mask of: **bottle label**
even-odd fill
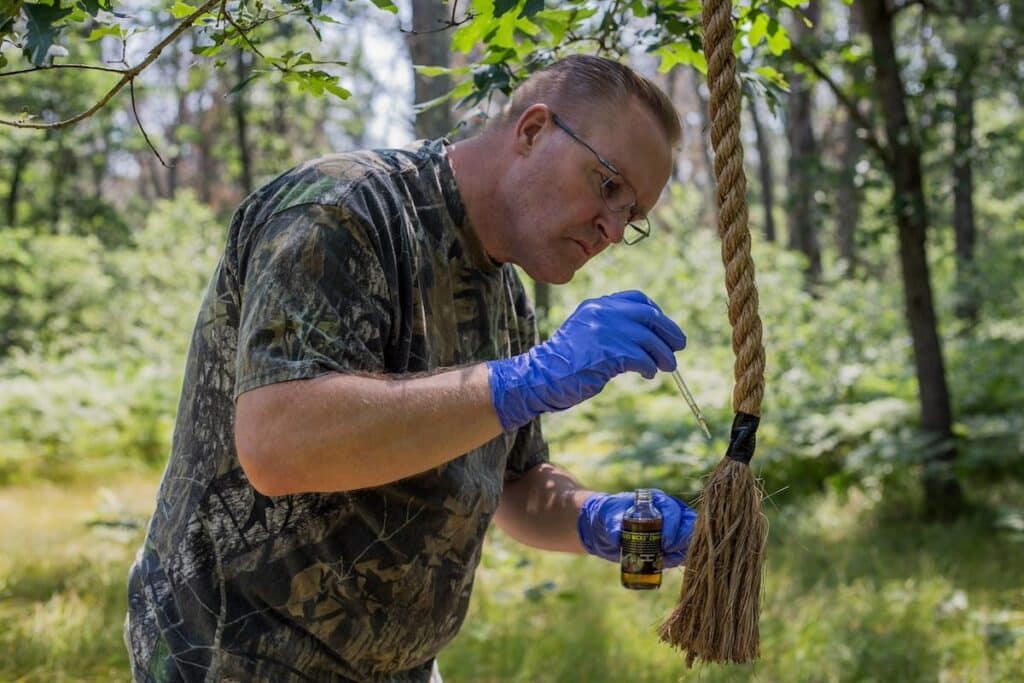
[[[623,530],[621,538],[621,564],[623,572],[635,574],[661,574],[663,563],[661,549],[661,531],[645,531]]]

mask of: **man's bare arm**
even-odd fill
[[[533,467],[518,480],[506,483],[494,521],[507,533],[521,543],[541,549],[577,553],[585,553],[579,539],[576,525],[582,503],[595,492],[584,488],[568,473],[550,464],[545,463]]]
[[[431,375],[409,379],[379,378],[332,373],[312,379],[268,385],[239,395],[236,404],[235,439],[239,460],[251,484],[263,494],[273,496],[305,492],[343,491],[382,485],[432,469],[479,446],[503,432],[491,400],[487,367],[484,363]]]

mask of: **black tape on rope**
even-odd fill
[[[756,443],[756,432],[760,417],[744,413],[737,413],[732,426],[730,443],[725,456],[748,465],[754,454]]]

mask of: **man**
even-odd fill
[[[622,515],[632,497],[591,492],[549,462],[538,415],[587,400],[620,372],[635,371],[647,377],[675,368],[674,352],[686,346],[683,331],[641,292],[626,292],[585,301],[548,341],[537,346],[533,313],[513,263],[537,280],[560,284],[607,246],[648,233],[646,217],[669,177],[680,124],[670,102],[655,86],[614,61],[572,56],[531,77],[480,135],[452,145],[430,141],[409,149],[331,155],[287,172],[249,197],[235,214],[222,259],[209,287],[192,339],[172,450],[144,547],[131,570],[126,634],[135,680],[439,681],[433,657],[457,632],[465,613],[485,531],[492,518],[518,541],[544,549],[591,553],[617,562]],[[654,502],[664,516],[666,565],[681,563],[695,516],[684,504],[658,491]]]

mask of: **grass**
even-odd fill
[[[682,572],[672,571],[658,593],[634,593],[618,587],[617,567],[595,560],[522,551],[495,533],[478,576],[478,587],[465,628],[440,658],[442,672],[452,681],[823,681],[1024,681],[1024,536],[1010,528],[1001,531],[996,518],[982,514],[951,526],[883,519],[866,500],[854,498],[843,503],[823,497],[773,512],[762,620],[762,659],[753,666],[703,666],[686,673],[679,656],[656,640],[655,629],[677,600]]]
[[[656,640],[655,627],[671,610],[678,595],[681,571],[671,571],[658,592],[630,592],[618,587],[617,567],[596,559],[532,552],[496,532],[489,537],[470,610],[461,633],[438,659],[447,683],[623,681],[943,681],[1024,681],[1024,538],[1019,516],[979,513],[950,527],[894,518],[856,495],[845,502],[824,496],[769,511],[772,522],[762,621],[762,659],[753,666],[703,666],[686,673],[679,656]],[[93,480],[64,485],[34,483],[0,490],[0,681],[116,681],[129,679],[121,635],[125,606],[125,577],[153,499],[157,476],[132,473],[98,483]]]
[[[140,542],[156,489],[156,477],[135,474],[98,483],[63,485],[40,483],[0,489],[0,583],[0,681],[121,681],[130,679],[121,631],[126,609],[126,571]]]

